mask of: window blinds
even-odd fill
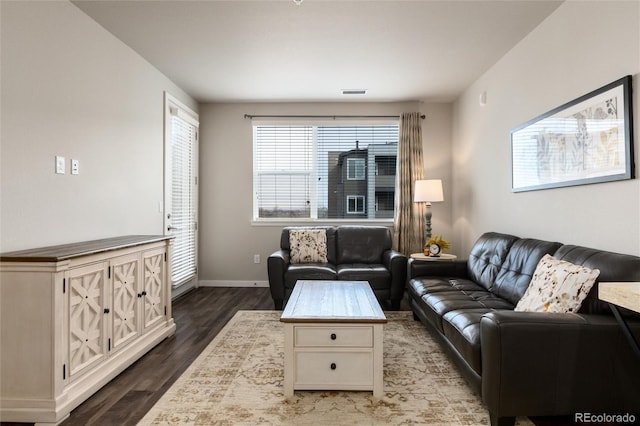
[[[196,273],[196,223],[195,196],[194,157],[194,146],[197,140],[197,129],[193,124],[176,114],[172,109],[171,124],[172,174],[171,193],[171,224],[175,238],[172,245],[172,265],[171,278],[173,286],[177,286],[194,277]]]
[[[314,125],[256,124],[254,128],[254,219],[285,218],[330,219],[383,219],[392,218],[398,141],[398,124],[348,125]]]

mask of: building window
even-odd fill
[[[398,123],[392,122],[361,125],[346,124],[332,125],[260,123],[254,120],[253,130],[254,152],[254,220],[295,219],[313,220],[342,219],[374,220],[389,219],[388,209],[379,214],[375,207],[376,195],[380,192],[395,192],[395,173],[398,144]],[[384,207],[393,211],[393,205]]]
[[[357,195],[348,195],[347,198],[347,214],[365,214],[365,197]]]
[[[347,180],[365,180],[365,158],[348,158],[347,161]]]

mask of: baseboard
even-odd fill
[[[231,281],[227,280],[199,280],[199,287],[269,287],[268,281],[241,281],[235,280]]]
[[[197,287],[198,282],[194,279],[180,286],[171,289],[171,294],[172,300],[177,298],[185,294],[191,290]]]

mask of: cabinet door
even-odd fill
[[[166,252],[164,248],[155,249],[143,253],[144,281],[143,302],[144,300],[144,329],[151,327],[165,319],[165,303],[167,296],[165,288],[167,281],[167,271],[165,257]]]
[[[105,291],[107,278],[107,262],[101,262],[69,270],[69,340],[69,374],[71,380],[83,371],[102,361],[107,355],[106,339],[105,300],[106,295]]]
[[[139,253],[114,258],[111,262],[112,285],[111,290],[111,313],[110,317],[111,339],[111,352],[118,350],[139,336],[141,321],[140,314],[141,304],[138,302],[141,296],[140,259]]]

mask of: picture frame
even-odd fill
[[[626,76],[618,80],[554,109],[519,126],[511,131],[512,192],[528,191],[631,179],[635,178],[634,152],[632,112],[632,76]]]

